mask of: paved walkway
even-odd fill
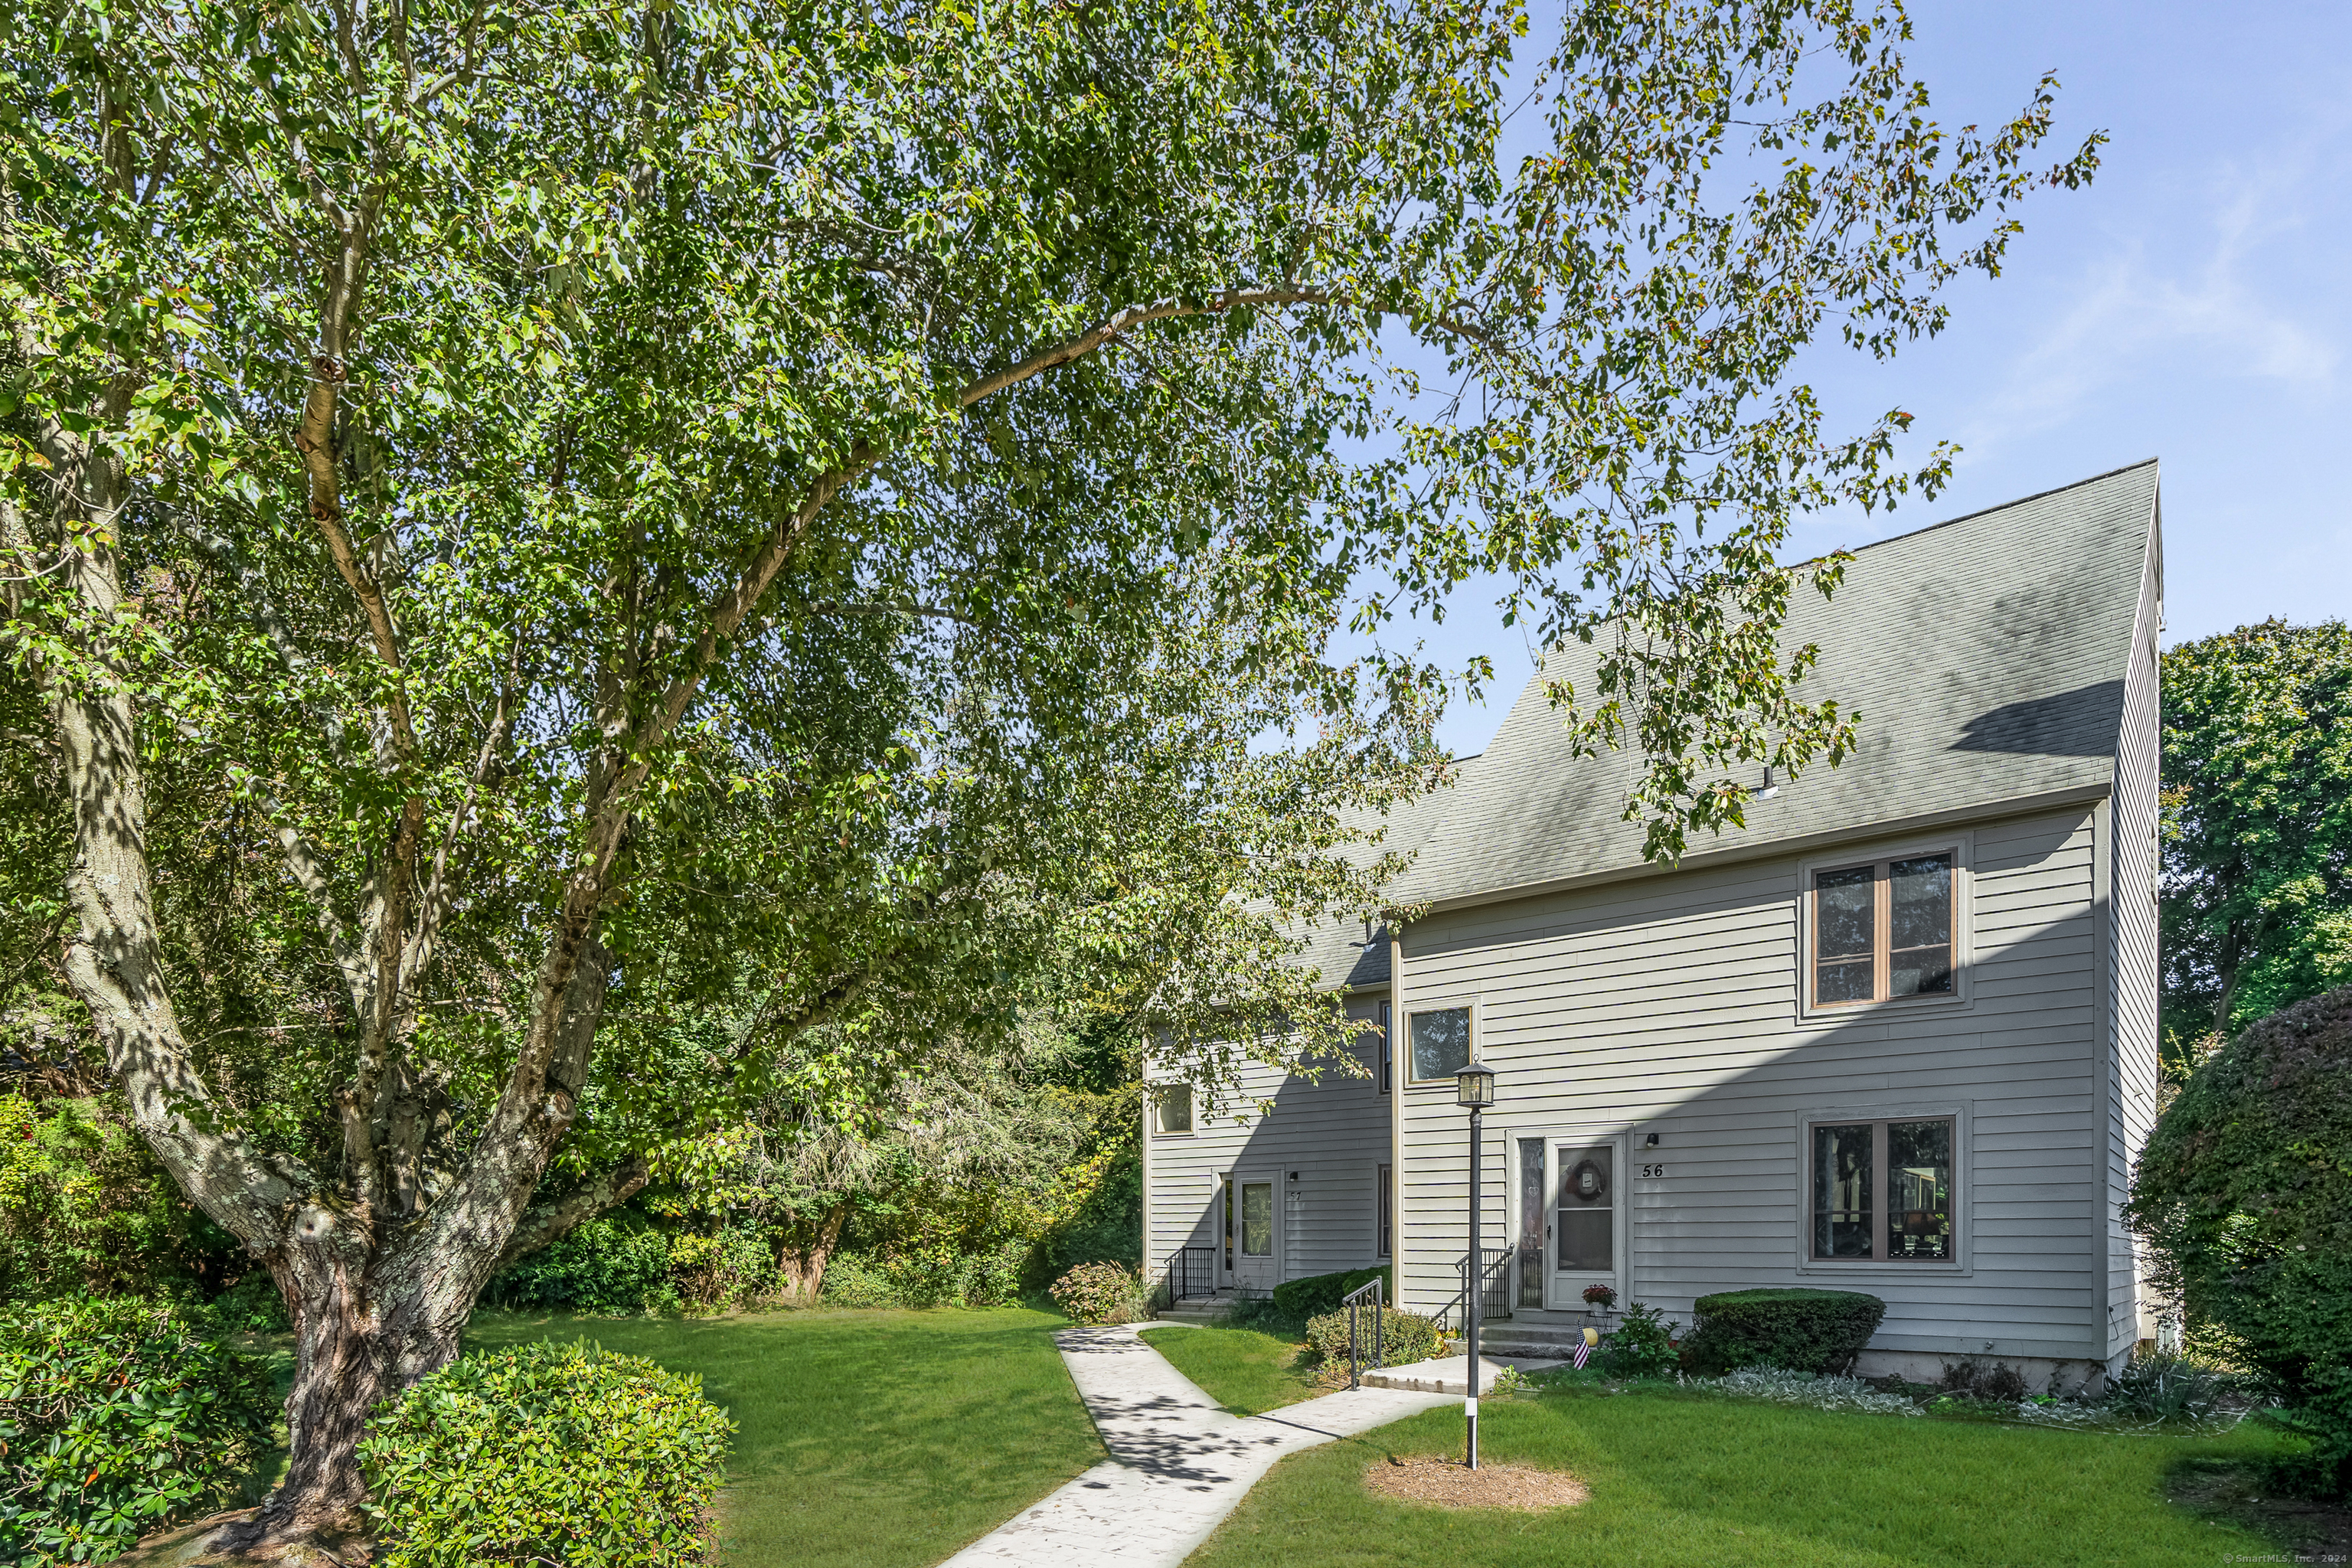
[[[1249,1418],[1230,1415],[1138,1337],[1134,1326],[1065,1330],[1057,1338],[1066,1364],[1112,1457],[954,1556],[942,1568],[1175,1568],[1200,1544],[1275,1462],[1285,1456],[1458,1400],[1434,1394],[1368,1388],[1341,1392]]]

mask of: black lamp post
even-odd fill
[[[1469,1254],[1466,1266],[1465,1295],[1467,1351],[1465,1394],[1466,1467],[1475,1470],[1478,1465],[1477,1418],[1480,1365],[1479,1336],[1483,1273],[1480,1223],[1482,1202],[1482,1112],[1494,1103],[1496,1074],[1482,1063],[1471,1062],[1457,1072],[1457,1102],[1470,1111],[1469,1215]]]

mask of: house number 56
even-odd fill
[[[1644,1178],[1657,1178],[1664,1177],[1665,1173],[1665,1166],[1662,1163],[1652,1163],[1640,1166],[1640,1175]]]

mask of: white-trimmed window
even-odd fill
[[[1465,1004],[1410,1011],[1408,1017],[1408,1058],[1412,1083],[1419,1085],[1451,1082],[1458,1072],[1474,1058],[1474,1008]]]
[[[1391,1093],[1393,1070],[1392,1020],[1392,1004],[1386,1002],[1379,1004],[1378,1082],[1380,1094],[1386,1095]]]
[[[1193,1111],[1191,1084],[1179,1082],[1155,1086],[1152,1090],[1153,1125],[1156,1133],[1162,1136],[1191,1134],[1193,1131]]]
[[[1811,871],[1807,895],[1811,938],[1809,994],[1814,1008],[1831,1008],[1910,998],[1948,998],[1957,995],[1958,942],[1958,852],[1945,849]]]
[[[1809,1205],[1807,1255],[1816,1262],[1949,1263],[1955,1260],[1955,1150],[1958,1121],[1952,1116],[1816,1120],[1806,1127]]]
[[[1388,1258],[1393,1256],[1394,1202],[1393,1166],[1387,1164],[1378,1166],[1377,1184],[1376,1257]]]

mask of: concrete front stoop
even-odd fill
[[[1226,1299],[1191,1299],[1160,1310],[1155,1314],[1156,1321],[1201,1326],[1214,1326],[1223,1322],[1233,1302]]]
[[[1360,1376],[1364,1386],[1464,1396],[1467,1392],[1467,1356],[1457,1355],[1364,1372]],[[1505,1366],[1513,1367],[1527,1374],[1566,1364],[1564,1359],[1518,1356],[1491,1357],[1482,1354],[1480,1360],[1480,1393],[1489,1392]]]

